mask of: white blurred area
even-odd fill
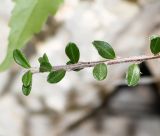
[[[61,135],[68,136],[80,136],[84,135],[93,136],[128,136],[125,131],[125,128],[130,121],[126,119],[120,118],[116,119],[112,118],[105,122],[106,130],[101,134],[96,133],[90,122],[85,123],[84,127],[74,133],[64,134],[65,130],[68,126],[88,113],[92,109],[98,106],[101,102],[100,91],[98,86],[103,86],[105,94],[113,91],[119,81],[123,80],[128,64],[124,64],[109,67],[109,72],[107,80],[100,82],[95,81],[92,76],[92,69],[87,69],[83,70],[78,73],[74,72],[68,72],[63,80],[59,83],[54,85],[48,84],[46,80],[47,74],[38,74],[34,75],[32,91],[29,97],[23,96],[21,92],[21,77],[24,71],[20,70],[17,65],[14,65],[4,73],[0,73],[0,93],[2,94],[6,91],[5,95],[0,95],[0,135],[7,136],[57,136]],[[123,0],[65,0],[64,5],[63,3],[54,18],[56,22],[61,24],[60,26],[54,35],[49,37],[44,42],[39,42],[35,45],[36,53],[32,55],[30,61],[33,66],[39,66],[37,59],[46,52],[52,64],[57,65],[65,64],[67,60],[64,50],[67,43],[71,41],[77,43],[81,52],[81,56],[80,61],[101,60],[97,52],[91,44],[93,40],[105,40],[112,44],[118,56],[124,57],[145,54],[149,54],[148,47],[149,42],[148,38],[153,33],[159,33],[160,27],[155,30],[152,26],[160,23],[160,0],[137,0],[138,2]],[[11,0],[0,0],[0,63],[3,60],[6,53],[7,48],[9,29],[8,24],[12,9],[14,5]],[[13,83],[8,83],[13,69],[19,69],[18,73],[14,77]],[[148,63],[148,67],[153,68],[160,65],[159,61]],[[160,72],[159,70],[153,70],[153,74],[156,78]],[[150,136],[140,131],[136,136]],[[106,131],[114,128],[116,129],[114,132]],[[157,132],[160,127],[160,123],[158,128],[154,127]],[[157,126],[153,122],[153,126]],[[7,85],[11,87],[6,87]]]

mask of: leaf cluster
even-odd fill
[[[13,53],[13,57],[16,63],[23,67],[24,68],[29,70],[23,75],[22,80],[23,85],[22,86],[22,91],[25,96],[29,95],[31,91],[32,83],[32,75],[33,75],[30,69],[31,67],[29,62],[25,56],[20,50],[16,49],[15,49]],[[47,82],[53,84],[60,82],[65,76],[67,71],[65,70],[67,69],[54,70],[54,66],[52,66],[46,53],[43,56],[38,59],[39,63],[40,63],[39,72],[49,72],[47,79]],[[116,59],[116,54],[114,50],[110,44],[104,41],[94,41],[92,43],[95,48],[100,56],[104,59],[110,60],[115,59]],[[140,73],[141,75],[140,69],[137,63],[134,63],[130,65],[126,74],[126,79],[128,86],[136,86],[138,83],[140,79]],[[71,43],[68,43],[65,49],[66,56],[68,57],[67,65],[80,63],[79,62],[80,56],[80,52],[78,46],[74,43],[69,42]],[[96,80],[101,81],[106,79],[107,77],[108,69],[108,65],[105,63],[99,63],[94,66],[92,73],[93,71],[93,76]],[[160,53],[160,36],[152,36],[151,39],[150,46],[151,52],[155,55],[156,55]],[[78,72],[82,68],[79,69],[73,70]]]

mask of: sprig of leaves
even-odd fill
[[[0,65],[0,71],[4,70],[10,66],[12,59],[12,51],[13,53],[13,57],[16,63],[28,70],[24,74],[22,78],[22,90],[23,94],[27,96],[30,94],[32,86],[32,78],[33,74],[31,70],[31,66],[28,59],[25,56],[19,49],[23,47],[33,36],[34,34],[39,32],[46,21],[49,15],[53,15],[56,11],[63,0],[15,0],[15,6],[13,10],[11,19],[9,24],[11,29],[9,36],[9,41],[7,53],[6,57]],[[61,81],[64,77],[66,73],[66,69],[54,70],[54,68],[51,64],[46,54],[45,54],[37,60],[40,62],[39,72],[49,72],[47,80],[50,83],[57,83]],[[104,41],[95,41],[92,43],[96,49],[101,57],[108,60],[112,59],[116,59],[116,55],[114,50],[108,42]],[[68,65],[75,64],[79,63],[80,56],[80,52],[76,44],[69,42],[66,48],[65,52],[69,60],[66,64]],[[127,82],[129,86],[133,86],[137,85],[140,79],[140,70],[137,64],[131,64],[128,69],[127,75],[126,76]],[[93,75],[95,79],[100,81],[106,79],[108,71],[107,68],[107,64],[101,62],[100,60],[99,64],[95,63],[93,70]],[[150,39],[150,48],[151,52],[155,55],[159,55],[160,51],[160,35],[153,35]],[[77,71],[82,70],[82,67],[72,70]]]
[[[53,84],[60,82],[65,76],[66,75],[66,71],[68,66],[66,66],[66,69],[62,67],[60,70],[60,68],[56,70],[54,68],[51,64],[47,55],[48,54],[45,54],[37,60],[40,62],[39,72],[49,72],[47,79],[47,82]],[[29,62],[25,56],[20,50],[16,49],[13,52],[13,57],[16,63],[25,68],[29,70],[23,75],[22,80],[23,85],[22,86],[22,90],[23,94],[27,96],[30,94],[32,85],[32,77],[33,73],[30,69],[31,67]],[[82,68],[79,62],[80,56],[80,52],[77,45],[74,43],[69,42],[71,43],[68,43],[65,49],[65,52],[69,60],[66,65],[74,64],[74,67],[76,65],[81,67],[75,67],[78,69],[71,69],[74,70],[78,71]],[[106,62],[110,59],[115,59],[116,55],[114,50],[109,43],[108,43],[104,41],[94,41],[93,44],[96,49],[101,57],[107,59]],[[128,71],[126,75],[126,78],[128,86],[134,86],[138,85],[140,78],[140,69],[137,63],[136,63],[129,65]],[[108,68],[107,64],[103,63],[103,61],[99,61],[99,64],[98,62],[94,62],[92,66],[94,66],[93,71],[93,76],[96,80],[100,81],[105,79],[107,78]],[[151,51],[154,55],[156,55],[160,53],[160,36],[152,36],[151,39],[150,47]],[[90,64],[90,63],[91,62],[87,63]],[[85,62],[84,65],[86,64]]]

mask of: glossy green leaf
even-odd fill
[[[100,81],[105,79],[107,76],[107,65],[103,63],[102,64],[98,64],[94,67],[93,71],[93,75],[95,79]]]
[[[157,54],[160,53],[160,36],[158,35],[153,35],[152,37],[151,35],[151,40],[150,47],[151,51],[153,54]]]
[[[25,73],[22,78],[22,82],[25,87],[31,86],[32,82],[32,75],[31,71],[29,71]]]
[[[49,62],[49,61],[48,57],[46,53],[44,53],[43,58],[44,62]]]
[[[106,43],[108,42],[100,41],[94,41],[93,44],[94,46],[97,50],[100,56],[107,59],[114,59],[116,57],[115,53],[113,49],[110,45],[111,44]]]
[[[28,69],[29,68],[31,67],[28,60],[25,56],[20,50],[16,49],[13,51],[13,57],[16,63],[23,67]]]
[[[78,48],[75,43],[68,43],[68,44],[65,49],[65,52],[68,57],[72,63],[73,64],[77,63],[78,62],[80,57],[80,53]]]
[[[47,54],[45,53],[42,58],[41,56],[38,60],[40,64],[40,72],[50,72],[52,70],[52,66],[49,61]]]
[[[25,96],[28,96],[30,94],[31,90],[31,86],[26,86],[28,87],[22,86],[22,91]]]
[[[61,81],[64,77],[66,72],[65,70],[61,70],[57,71],[53,71],[49,73],[51,74],[48,75],[47,81],[50,83],[57,83]]]
[[[138,83],[140,79],[140,69],[138,65],[137,64],[133,64],[129,66],[127,75],[126,76],[127,82],[129,87],[130,86],[136,86]]]
[[[0,65],[0,71],[3,71],[9,67],[11,63],[12,59],[12,53],[14,49],[19,49],[23,47],[32,37],[35,33],[38,33],[41,29],[43,25],[46,21],[49,15],[51,15],[55,13],[59,6],[63,1],[64,0],[16,0],[15,6],[13,10],[11,19],[9,24],[11,28],[9,36],[9,41],[7,53],[6,57],[2,63]]]

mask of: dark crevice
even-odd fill
[[[139,84],[138,86],[134,87],[128,87],[128,86],[123,84],[123,85],[118,86],[112,94],[110,100],[108,107],[109,107],[109,113],[111,114],[115,114],[117,113],[118,115],[122,113],[123,114],[132,114],[134,111],[137,116],[140,116],[144,114],[144,116],[147,115],[156,115],[160,116],[160,96],[158,92],[158,88],[156,84],[157,83],[151,83],[149,84]],[[117,109],[113,108],[112,105],[113,107],[112,103],[117,101],[117,105],[118,103],[117,99],[121,97],[122,97],[123,94],[127,94],[130,99],[133,99],[133,101],[131,101],[127,102],[127,100],[125,101],[126,103],[124,106],[122,101],[122,104],[121,102],[122,109],[118,107]],[[153,76],[150,71],[145,62],[144,62],[139,65],[142,75],[141,73],[141,77],[145,78],[146,77],[151,77]],[[139,97],[138,100],[136,100],[138,96]],[[142,100],[142,101],[140,100],[141,98]],[[125,110],[126,107],[126,112]],[[137,113],[136,111],[137,108]],[[127,111],[128,110],[130,111]]]
[[[146,65],[146,63],[144,62],[139,65],[141,73],[141,77],[153,76],[150,71]]]

